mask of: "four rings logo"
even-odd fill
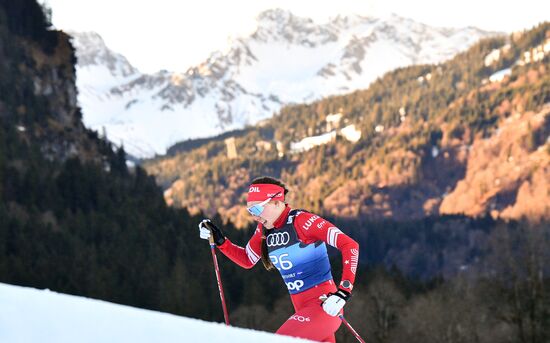
[[[290,239],[290,236],[288,232],[277,232],[275,233],[269,234],[266,239],[267,239],[267,246],[271,247],[278,246],[283,246],[289,243]]]

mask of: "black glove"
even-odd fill
[[[338,289],[338,291],[334,293],[329,293],[329,295],[334,295],[339,297],[347,302],[351,297],[351,293],[347,291],[342,289]]]
[[[225,237],[222,230],[215,225],[210,219],[205,219],[198,225],[211,231],[214,243],[218,246],[222,245],[225,241]]]

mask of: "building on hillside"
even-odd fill
[[[284,157],[285,151],[283,143],[279,141],[276,141],[276,148],[278,153],[278,157],[280,158]]]
[[[261,141],[257,141],[255,144],[257,150],[261,150],[270,151],[272,147],[272,143],[268,141],[262,140]]]
[[[342,113],[337,113],[333,114],[328,114],[326,118],[326,132],[329,132],[336,129],[340,128],[340,124],[342,117]]]
[[[227,150],[227,156],[229,159],[233,159],[238,157],[235,141],[235,137],[232,137],[225,139],[225,142]]]

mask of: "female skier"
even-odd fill
[[[341,324],[338,314],[343,313],[343,307],[351,295],[357,267],[359,247],[357,243],[325,219],[303,210],[291,209],[284,199],[289,190],[282,182],[269,176],[254,179],[248,190],[247,209],[258,224],[254,233],[245,248],[236,245],[226,238],[221,230],[208,219],[204,219],[199,225],[200,238],[209,239],[211,234],[218,249],[234,262],[244,268],[250,269],[261,259],[267,270],[275,268],[279,271],[288,289],[295,312],[275,333],[323,342],[336,342],[334,334]],[[343,267],[342,280],[337,288],[333,280],[325,243],[339,249],[342,255]]]

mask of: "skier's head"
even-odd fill
[[[284,184],[280,180],[267,176],[263,176],[253,180],[249,188],[247,199],[247,207],[254,220],[262,224],[262,261],[267,270],[274,268],[272,263],[267,254],[267,246],[265,240],[265,229],[272,229],[275,221],[281,214],[284,210],[286,205],[285,198],[288,190]]]
[[[268,229],[273,228],[273,224],[285,208],[285,196],[288,192],[288,191],[282,182],[276,179],[269,177],[262,177],[253,180],[249,188],[247,198],[247,209],[254,219]]]

